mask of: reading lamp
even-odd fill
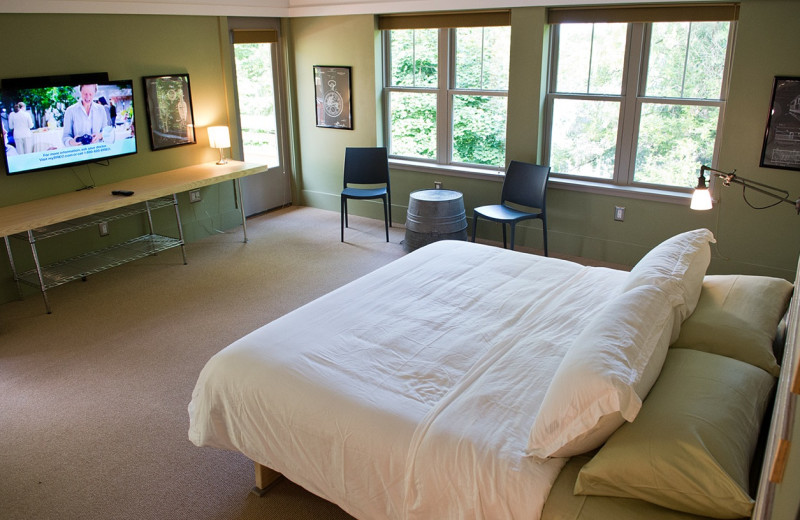
[[[216,164],[221,165],[226,164],[227,160],[224,156],[223,149],[230,147],[230,138],[228,126],[212,126],[207,128],[210,147],[213,148],[219,149],[220,159]]]
[[[705,173],[709,171],[709,178],[716,177],[722,179],[723,185],[727,187],[732,184],[741,184],[743,197],[746,203],[751,207],[755,209],[763,209],[775,206],[783,202],[791,204],[794,206],[798,214],[800,214],[800,199],[790,201],[788,192],[771,186],[737,176],[734,170],[730,172],[726,172],[703,165],[701,165],[700,172],[698,179],[698,184],[694,191],[691,202],[690,208],[694,210],[708,210],[712,208],[712,201],[710,193],[706,183]],[[757,207],[750,203],[747,199],[745,190],[748,188],[778,200],[770,205]]]

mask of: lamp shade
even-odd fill
[[[712,201],[710,193],[708,188],[696,188],[693,194],[690,206],[690,209],[695,210],[708,210],[712,209]]]
[[[208,128],[209,144],[211,148],[221,149],[226,148],[230,148],[230,136],[228,126],[212,126]]]

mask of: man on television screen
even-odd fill
[[[8,121],[9,129],[13,131],[15,147],[18,154],[24,154],[33,152],[33,137],[32,130],[34,126],[33,120],[27,108],[25,103],[20,101],[14,105],[14,112],[9,114]]]
[[[94,97],[97,92],[97,84],[79,85],[80,100],[67,108],[64,115],[63,135],[62,140],[66,146],[77,146],[95,143],[102,139],[102,131],[107,122],[107,115],[104,108],[99,104],[94,102]]]

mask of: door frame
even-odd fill
[[[231,150],[240,160],[244,158],[243,143],[241,136],[242,127],[238,101],[238,81],[237,77],[233,35],[235,30],[270,30],[277,32],[277,42],[272,42],[271,52],[278,150],[280,165],[268,168],[263,177],[280,178],[282,194],[280,208],[292,204],[293,198],[291,163],[291,148],[287,85],[287,75],[285,49],[285,42],[281,30],[281,20],[277,18],[237,17],[229,17],[227,21],[228,47],[228,55],[231,68],[233,103],[232,117],[235,121],[239,134],[235,140],[235,148]],[[246,178],[241,180],[254,186],[265,184],[264,180]],[[261,208],[246,215],[250,216],[273,208]]]

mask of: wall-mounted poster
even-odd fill
[[[789,77],[777,76],[774,81],[772,96],[762,152],[760,166],[774,168],[793,170],[800,170],[800,77]]]
[[[144,81],[149,129],[152,149],[157,150],[196,142],[189,79],[188,73],[171,75],[143,77]]]
[[[316,107],[316,126],[322,127],[352,130],[351,85],[351,68],[344,66],[314,66],[315,95]]]

